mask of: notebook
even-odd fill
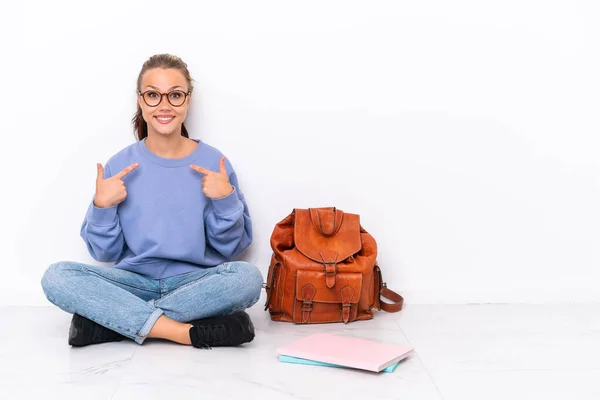
[[[293,357],[283,355],[279,355],[279,361],[289,363],[303,364],[321,366],[342,368],[346,368],[345,366],[327,363],[320,362],[316,361]],[[386,372],[390,373],[394,371],[399,364],[401,362],[399,361],[395,363],[382,370],[381,372]]]
[[[400,346],[351,337],[321,333],[317,333],[283,346],[277,349],[277,354],[281,355],[330,364],[379,372],[405,358],[414,349],[409,346]]]

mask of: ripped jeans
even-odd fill
[[[46,271],[41,282],[45,294],[49,301],[68,313],[78,314],[142,344],[158,318],[163,315],[180,322],[188,322],[195,319],[224,315],[251,307],[259,300],[263,278],[257,267],[249,263],[241,261],[226,262],[215,267],[198,270],[163,279],[152,279],[130,271],[108,267],[96,266],[67,261],[53,264]]]

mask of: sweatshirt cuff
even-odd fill
[[[108,226],[112,225],[116,222],[117,214],[117,206],[113,206],[105,208],[96,207],[92,202],[92,206],[90,210],[90,214],[88,220],[91,224],[99,226]]]
[[[217,215],[227,215],[233,213],[239,209],[239,208],[243,208],[243,203],[239,200],[235,186],[234,186],[232,192],[226,196],[221,198],[216,199],[212,199],[213,207]]]

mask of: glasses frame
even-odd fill
[[[187,97],[191,94],[191,90],[186,92],[182,90],[173,90],[167,93],[162,93],[156,90],[151,89],[144,92],[138,91],[138,93],[142,98],[145,104],[149,107],[155,107],[159,106],[162,102],[163,96],[166,95],[168,103],[172,106],[175,107],[180,107],[184,105],[187,99]],[[146,100],[144,95],[149,92],[154,92],[160,95],[160,99],[158,103],[155,105],[150,105]],[[169,99],[169,95],[175,92],[180,92],[184,94],[184,99],[182,103],[178,105],[174,105]]]

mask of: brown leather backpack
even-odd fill
[[[359,215],[347,213],[333,207],[322,208],[296,209],[275,226],[270,242],[273,250],[265,288],[267,295],[265,310],[269,310],[271,320],[306,324],[311,323],[348,322],[373,318],[372,308],[396,313],[402,309],[403,297],[389,289],[382,280],[381,271],[377,263],[377,246],[375,240],[360,224]],[[379,296],[392,300],[392,304],[383,302]]]

